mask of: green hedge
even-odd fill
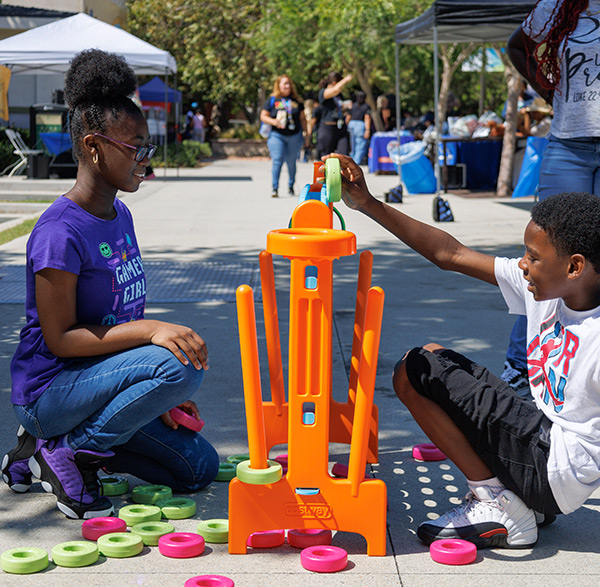
[[[212,157],[212,151],[209,144],[190,140],[184,140],[178,146],[178,156],[175,142],[167,144],[167,167],[175,167],[178,165],[181,167],[195,167],[199,164],[201,160]],[[159,146],[152,160],[153,167],[164,167],[163,146]]]

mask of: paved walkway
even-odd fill
[[[364,538],[340,531],[332,543],[348,550],[350,563],[345,571],[332,575],[313,574],[301,568],[299,551],[289,546],[245,555],[228,555],[226,545],[209,544],[203,557],[181,560],[164,558],[154,547],[131,559],[103,559],[89,568],[67,569],[52,565],[43,573],[26,577],[0,574],[0,585],[57,586],[71,585],[106,586],[141,585],[149,587],[182,586],[187,578],[205,573],[230,576],[238,587],[305,586],[454,586],[597,585],[600,578],[600,542],[596,534],[600,523],[600,494],[595,494],[582,509],[541,531],[537,547],[524,551],[481,550],[475,563],[460,568],[436,564],[414,534],[419,523],[456,505],[466,492],[465,480],[450,462],[418,463],[411,458],[412,445],[426,440],[393,393],[390,376],[394,365],[406,349],[432,340],[453,347],[499,373],[512,321],[496,288],[465,277],[442,272],[393,239],[369,219],[340,205],[348,229],[356,233],[359,250],[370,249],[375,254],[373,284],[383,286],[386,297],[375,400],[380,410],[380,462],[371,470],[387,483],[389,498],[387,556],[367,557]],[[212,365],[196,398],[206,423],[205,434],[223,457],[247,450],[235,303],[226,300],[237,278],[251,279],[269,230],[286,226],[297,200],[289,198],[270,199],[270,165],[269,161],[221,160],[199,170],[169,171],[167,180],[159,179],[143,185],[138,193],[124,196],[132,211],[145,262],[156,264],[156,300],[148,305],[148,316],[192,325],[208,342]],[[531,202],[448,196],[457,222],[442,225],[465,243],[493,254],[518,256]],[[0,551],[17,546],[36,546],[51,550],[57,543],[80,538],[80,523],[65,518],[55,507],[55,499],[36,484],[28,494],[16,495],[0,484]],[[351,344],[357,265],[356,256],[335,261],[333,366],[334,398],[344,398]],[[24,321],[22,304],[0,304],[0,410],[5,416],[0,427],[0,456],[12,447],[17,424],[9,404],[9,363]],[[227,484],[215,483],[194,496],[199,510],[194,519],[174,521],[178,531],[194,531],[199,519],[227,518]],[[185,302],[177,301],[177,283],[194,282],[193,271],[211,265],[223,268],[212,301],[199,301],[202,291],[194,290]],[[275,260],[283,345],[286,349],[288,262]],[[407,196],[400,208],[418,219],[432,221],[432,196]],[[23,264],[26,237],[0,247],[0,267]],[[380,196],[396,183],[394,176],[367,176],[373,193]],[[269,388],[261,311],[257,311],[264,389]],[[312,180],[312,164],[299,164],[297,188]],[[348,461],[348,446],[331,445],[330,461]],[[116,498],[118,508],[128,499]],[[286,451],[280,446],[271,455]],[[169,265],[180,273],[168,273]]]

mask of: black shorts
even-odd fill
[[[541,513],[552,514],[561,513],[555,501],[548,481],[547,462],[550,444],[551,421],[537,407],[534,402],[518,397],[507,383],[462,355],[448,349],[434,353],[421,348],[410,350],[405,360],[407,374],[410,382],[417,392],[439,404],[464,434],[484,462],[506,487],[516,493],[531,508]]]

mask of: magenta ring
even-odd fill
[[[158,545],[160,553],[167,557],[176,558],[189,558],[201,555],[204,552],[205,544],[204,538],[198,534],[192,533],[181,532],[166,534],[159,538]]]
[[[126,532],[127,528],[127,525],[124,519],[113,517],[99,517],[89,519],[83,522],[82,527],[82,535],[84,539],[95,541],[101,536],[111,533],[118,532]]]
[[[431,542],[430,549],[430,557],[436,562],[451,565],[462,565],[469,564],[475,561],[477,556],[477,550],[474,544],[465,540],[457,539],[442,539]]]
[[[338,547],[325,545],[316,545],[304,549],[301,553],[301,563],[304,568],[311,571],[328,573],[341,571],[346,568],[348,561],[347,552],[343,549]]]
[[[219,575],[202,575],[200,576],[192,577],[185,582],[184,587],[234,587],[234,582],[230,578]]]
[[[303,549],[311,546],[324,545],[331,545],[332,533],[330,529],[289,529],[287,537],[289,545],[294,547]]]
[[[206,423],[202,419],[198,419],[193,415],[187,413],[179,408],[172,408],[169,413],[174,422],[194,431],[200,432]]]
[[[269,530],[267,531],[256,532],[250,535],[247,541],[247,546],[255,548],[275,548],[285,543],[285,530]]]
[[[424,443],[415,445],[412,450],[412,455],[414,459],[422,461],[439,461],[444,460],[447,458],[445,454],[433,444],[429,443]]]

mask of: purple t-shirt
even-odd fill
[[[43,338],[36,306],[35,273],[46,268],[58,269],[78,275],[76,294],[77,323],[82,324],[114,324],[143,319],[144,315],[146,287],[145,278],[130,211],[120,200],[115,199],[116,218],[109,220],[103,220],[89,213],[65,196],[55,201],[42,215],[33,230],[27,244],[26,287],[26,324],[20,334],[20,342],[11,363],[12,389],[12,403],[18,405],[27,405],[39,397],[59,372],[74,360],[57,357],[50,352]]]

